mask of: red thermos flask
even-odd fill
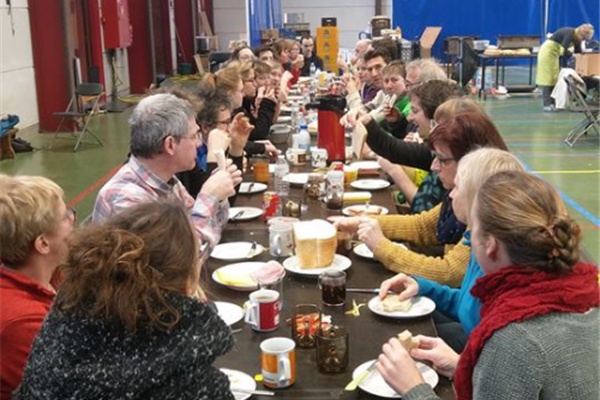
[[[334,96],[330,95],[318,98],[316,103],[309,105],[318,109],[318,137],[317,144],[319,148],[323,148],[327,150],[328,158],[328,162],[339,161],[345,162],[345,129],[339,122],[340,118],[344,115],[344,110],[346,106],[346,101],[344,97],[340,96]]]

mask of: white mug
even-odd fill
[[[289,148],[286,152],[286,159],[293,165],[304,165],[306,164],[307,156],[307,152],[305,149]]]
[[[271,255],[277,257],[285,257],[293,255],[294,244],[293,235],[293,224],[277,223],[269,226],[269,246]]]
[[[284,388],[292,385],[296,379],[296,361],[295,342],[289,338],[279,337],[274,337],[263,341],[260,345],[261,353],[261,372],[263,376],[263,384],[268,387],[273,388]]]

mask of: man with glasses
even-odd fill
[[[197,148],[203,143],[199,127],[196,122],[196,115],[190,102],[169,93],[161,93],[147,96],[136,107],[129,120],[131,134],[130,159],[102,188],[97,197],[92,216],[93,223],[102,223],[109,217],[140,203],[161,200],[180,204],[189,210],[191,221],[197,231],[203,248],[206,244],[209,250],[218,244],[222,230],[229,217],[229,206],[227,199],[236,193],[235,188],[241,181],[241,171],[229,160],[205,182],[195,200],[186,190],[174,174],[193,169],[196,163]]]

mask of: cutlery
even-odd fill
[[[275,392],[268,391],[264,390],[261,390],[247,391],[239,389],[231,389],[231,390],[235,397],[236,394],[243,395],[267,396],[275,396]]]
[[[374,370],[377,360],[376,358],[369,366],[366,370],[362,372],[358,375],[346,386],[344,390],[347,391],[354,391],[363,380],[370,375],[373,370]]]
[[[252,190],[255,184],[253,181],[248,187],[247,191],[248,193],[252,193]]]
[[[231,219],[231,220],[235,220],[242,216],[245,212],[245,210],[241,210],[235,214]]]
[[[380,289],[378,288],[374,289],[364,288],[348,288],[347,287],[346,292],[360,293],[367,293],[378,294],[380,293]],[[388,290],[388,294],[396,294],[396,292],[390,290],[389,292]]]
[[[257,243],[255,240],[252,244],[250,249],[246,257],[247,259],[254,257],[256,253],[257,247]]]

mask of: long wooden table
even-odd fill
[[[297,381],[293,386],[276,391],[276,398],[293,399],[372,399],[377,398],[358,389],[353,392],[345,392],[344,388],[352,379],[352,372],[359,365],[378,356],[384,343],[407,328],[414,334],[437,336],[430,316],[406,320],[391,319],[377,316],[365,306],[360,309],[360,316],[356,317],[344,314],[352,308],[352,302],[365,303],[374,296],[369,294],[348,293],[346,305],[342,307],[326,307],[322,305],[316,278],[297,275],[287,272],[284,283],[282,322],[277,330],[267,333],[255,332],[241,321],[231,328],[243,328],[242,332],[235,334],[236,344],[231,352],[218,360],[217,366],[240,370],[252,376],[260,372],[260,343],[267,338],[282,336],[291,338],[291,325],[285,321],[292,316],[295,305],[301,303],[313,303],[320,306],[323,314],[331,315],[334,323],[345,327],[349,334],[349,366],[346,371],[336,374],[325,374],[318,371],[315,349],[297,349]],[[377,288],[383,280],[394,275],[377,261],[360,258],[351,252],[352,267],[347,270],[347,287]],[[262,218],[248,221],[230,222],[224,232],[221,242],[246,241],[256,241],[268,248],[268,229]],[[212,282],[205,282],[210,297],[217,301],[226,301],[242,306],[248,299],[248,292],[235,291]],[[326,209],[326,204],[310,199],[307,210],[302,216],[302,220],[321,218],[336,214]],[[389,190],[373,192],[372,204],[384,206],[394,213],[396,209]],[[239,194],[235,206],[246,206],[261,207],[263,193],[249,195]],[[450,381],[442,377],[435,391],[444,399],[454,399]],[[210,258],[204,267],[203,278],[209,280],[213,271],[219,267],[231,263]],[[266,251],[251,261],[267,261],[274,258]],[[302,196],[302,188],[292,187],[291,194]],[[257,389],[264,389],[260,383]]]

